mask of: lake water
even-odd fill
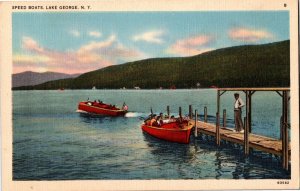
[[[178,115],[178,109],[181,105],[184,114],[188,114],[188,104],[199,111],[202,119],[204,106],[208,107],[209,120],[214,123],[216,110],[216,90],[93,90],[13,91],[13,180],[49,180],[124,179],[128,180],[137,179],[255,179],[290,178],[290,171],[281,170],[281,159],[255,150],[249,157],[244,157],[242,147],[223,144],[217,147],[213,138],[206,136],[195,137],[191,135],[191,141],[188,145],[166,142],[152,137],[142,132],[140,127],[143,122],[143,118],[149,115],[151,107],[155,113],[165,112],[168,104],[173,115]],[[253,97],[252,132],[259,134],[279,138],[279,125],[281,110],[281,97],[274,92],[256,92]],[[78,102],[88,99],[92,100],[99,99],[107,103],[112,103],[121,106],[125,100],[130,112],[124,117],[108,117],[84,114],[76,111]],[[228,126],[233,127],[233,92],[227,92],[221,98],[221,110],[227,109]],[[244,93],[241,97],[245,101]]]

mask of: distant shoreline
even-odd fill
[[[13,87],[13,90],[29,90],[36,89],[38,90],[75,89],[155,89],[159,88],[166,89],[184,89],[213,88],[220,87],[224,88],[251,87],[286,87],[290,86],[290,40],[266,44],[237,46],[220,49],[189,57],[173,58],[154,58],[125,63],[123,64],[110,66],[82,74],[77,77],[52,80],[35,85]],[[34,78],[33,75],[30,79]]]

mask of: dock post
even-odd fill
[[[167,107],[167,114],[170,119],[170,109],[168,105]]]
[[[285,143],[286,150],[285,148],[286,164],[286,168],[288,171],[289,157],[289,144],[288,129],[288,107],[289,93],[290,92],[286,91],[286,96],[285,100],[286,104],[286,117],[285,130],[286,128],[285,133],[286,140],[285,138],[286,144]]]
[[[289,154],[288,155],[289,149],[288,151],[289,146],[288,133],[287,122],[288,124],[288,93],[287,91],[283,91],[282,97],[283,101],[282,115],[283,116],[282,119],[282,160],[283,158],[282,164],[284,169],[288,170]]]
[[[197,128],[198,114],[196,109],[195,111],[195,128],[194,133],[195,137],[198,137]]]
[[[180,120],[182,117],[182,110],[180,106],[179,108],[179,114]]]
[[[244,153],[247,157],[249,154],[249,134],[248,129],[249,131],[248,126],[248,122],[247,117],[244,117]]]
[[[248,119],[247,117],[248,121],[248,133],[251,133],[252,131],[252,122],[251,124],[252,120],[252,95],[255,91],[252,92],[251,90],[249,93],[248,91],[248,101],[249,99],[248,103],[249,101],[247,108],[248,106],[248,117],[247,115]]]
[[[282,126],[283,122],[282,120],[283,118],[281,115],[280,120],[280,140],[282,140],[282,136],[283,132],[282,134],[283,128],[283,124]]]
[[[189,105],[189,118],[192,119],[193,117],[192,109],[192,105]]]
[[[204,122],[207,123],[207,107],[205,105],[204,110]]]
[[[226,127],[226,109],[224,109],[223,112],[223,127]]]
[[[246,156],[249,155],[249,135],[251,115],[251,98],[252,92],[250,91],[245,91],[246,97],[246,116],[244,120],[244,152]]]
[[[216,143],[219,147],[220,143],[220,117],[218,111],[216,114],[216,137],[215,135],[216,139]]]

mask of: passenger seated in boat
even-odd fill
[[[168,123],[175,122],[176,120],[173,114],[168,121]]]
[[[158,115],[155,119],[154,117],[154,120],[152,124],[152,126],[159,127],[160,126],[159,121],[159,117]]]
[[[157,118],[157,122],[159,126],[162,126],[164,124],[162,114],[161,112],[160,114]]]
[[[128,109],[128,107],[125,103],[124,101],[122,108],[122,109],[127,111]]]
[[[98,99],[98,103],[102,104],[103,102],[102,101]]]
[[[157,124],[155,117],[154,119],[153,117],[150,121],[150,126],[153,126]]]
[[[165,123],[163,119],[161,117],[159,121],[160,126],[161,126]]]
[[[161,117],[159,116],[157,116],[156,119],[157,126],[161,126],[162,125],[161,121],[162,123]]]

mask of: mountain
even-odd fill
[[[118,89],[123,87],[132,88],[137,86],[143,89],[150,89],[162,87],[167,89],[174,85],[177,88],[191,88],[200,87],[204,88],[213,86],[222,87],[286,87],[290,85],[290,59],[289,40],[284,41],[259,45],[246,45],[219,49],[194,56],[189,57],[167,58],[155,58],[130,62],[124,64],[111,66],[83,74],[73,79],[58,80],[44,83],[40,85],[16,88],[14,89],[57,89],[61,87],[73,89],[90,89],[95,86],[99,89],[105,88],[112,89]]]
[[[61,79],[70,78],[74,78],[80,75],[81,74],[68,74],[52,72],[39,73],[30,71],[28,71],[24,72],[15,74],[12,75],[12,86],[15,87],[26,86],[30,86],[40,84],[45,82],[50,81]]]

